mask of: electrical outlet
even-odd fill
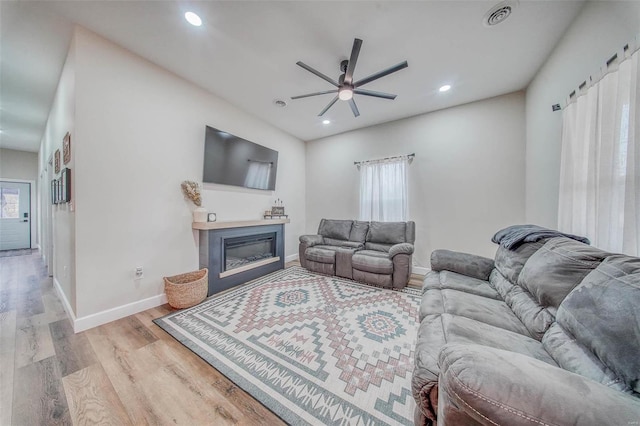
[[[138,280],[143,278],[144,276],[143,266],[139,266],[134,269],[134,271],[135,279]]]

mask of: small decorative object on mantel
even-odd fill
[[[273,216],[284,215],[285,211],[284,206],[282,200],[278,199],[277,199],[274,204],[271,211],[271,215]]]
[[[190,199],[197,207],[193,212],[193,222],[207,222],[207,210],[201,207],[201,198],[200,189],[198,183],[193,181],[183,181],[181,185],[182,190],[186,197]]]
[[[60,149],[56,150],[54,154],[55,174],[58,174],[60,171]]]
[[[288,215],[285,214],[285,209],[283,204],[283,200],[277,199],[272,207],[271,211],[265,211],[264,215],[264,219],[288,218]]]
[[[67,132],[63,140],[63,162],[65,165],[69,163],[71,158],[70,143],[70,134],[71,133]]]
[[[209,222],[215,222],[217,220],[217,216],[216,213],[208,213],[207,220]]]

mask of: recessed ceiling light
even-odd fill
[[[276,107],[282,107],[280,108],[287,106],[287,104],[284,100],[278,99],[277,99],[273,101],[274,105],[278,106]]]
[[[332,121],[326,119],[321,122],[325,125],[327,125],[331,123],[331,122]]]
[[[191,25],[196,26],[200,26],[202,25],[202,21],[200,17],[196,14],[192,12],[186,12],[184,16],[185,16],[185,18]]]
[[[451,85],[447,85],[449,84],[445,85],[444,85],[439,88],[440,93],[441,92],[445,92],[450,90],[451,89]]]

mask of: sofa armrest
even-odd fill
[[[471,254],[440,249],[432,251],[431,258],[431,269],[435,271],[447,270],[482,280],[488,280],[490,274],[494,267],[494,261],[488,258]]]
[[[389,250],[389,256],[392,258],[396,256],[398,254],[403,254],[412,255],[414,251],[414,247],[412,244],[408,243],[400,243],[392,246]]]
[[[311,247],[315,245],[318,245],[323,243],[323,237],[320,235],[303,235],[299,237],[300,244],[301,243],[306,245],[306,247]]]
[[[574,373],[524,355],[479,345],[451,344],[444,346],[439,355],[440,376],[439,381],[438,424],[463,424],[546,425],[570,425],[587,424],[632,425],[640,423],[640,400]]]

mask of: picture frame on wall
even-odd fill
[[[61,204],[62,200],[62,191],[61,178],[57,178],[59,179],[56,179],[57,183],[57,200],[56,204]]]
[[[68,203],[71,199],[71,171],[68,167],[62,170],[60,179],[61,191],[61,203]]]
[[[71,158],[71,152],[70,147],[71,139],[70,134],[71,133],[67,132],[63,140],[63,164],[66,164],[65,165],[69,163]]]
[[[56,204],[57,202],[57,180],[55,179],[54,178],[51,182],[51,202],[52,204]]]
[[[60,171],[60,151],[61,150],[57,149],[54,154],[54,163],[55,167],[54,170],[55,174],[58,174]]]

